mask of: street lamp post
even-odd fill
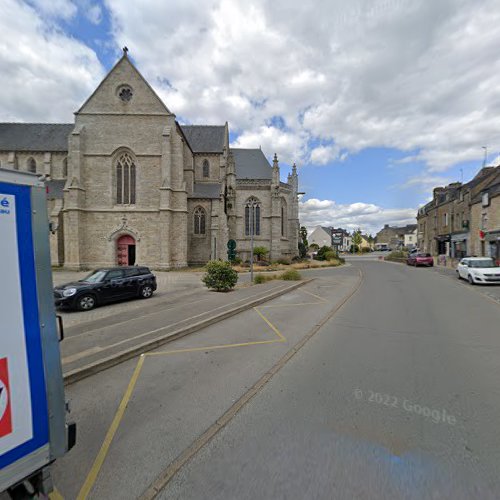
[[[250,266],[250,279],[252,285],[253,283],[253,271],[254,249],[254,238],[255,216],[255,203],[251,202],[250,206],[251,214],[251,245]]]

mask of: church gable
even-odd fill
[[[153,89],[130,61],[124,49],[124,55],[110,71],[94,92],[80,108],[77,114],[140,114],[163,115],[172,115]]]

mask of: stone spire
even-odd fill
[[[298,191],[298,180],[297,167],[295,163],[295,161],[292,167],[292,172],[289,177],[289,178],[291,182],[290,182],[296,191]]]
[[[273,162],[272,180],[272,184],[278,186],[279,186],[280,180],[280,170],[277,155],[275,152]]]

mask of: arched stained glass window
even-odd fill
[[[118,159],[116,165],[116,203],[124,205],[132,205],[136,203],[136,166],[134,161],[130,154],[124,152]]]
[[[37,168],[36,162],[34,158],[30,158],[27,163],[28,169],[28,171],[32,173],[36,173]]]
[[[194,234],[197,235],[204,235],[206,232],[206,214],[205,210],[201,207],[197,207],[194,211]]]
[[[260,227],[261,209],[260,202],[256,197],[251,197],[246,201],[245,208],[245,235],[250,236],[253,232],[253,235],[260,235]]]
[[[286,201],[282,198],[281,207],[281,235],[282,237],[286,237],[286,233],[288,218]]]
[[[203,168],[202,166],[203,172],[203,174],[202,174],[204,178],[208,178],[209,176],[209,164],[208,160],[205,159],[203,162]]]

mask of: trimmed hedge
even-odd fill
[[[206,273],[202,278],[203,283],[209,288],[221,292],[225,292],[231,290],[236,286],[238,279],[238,273],[234,270],[229,262],[225,261],[209,261],[206,266]]]

